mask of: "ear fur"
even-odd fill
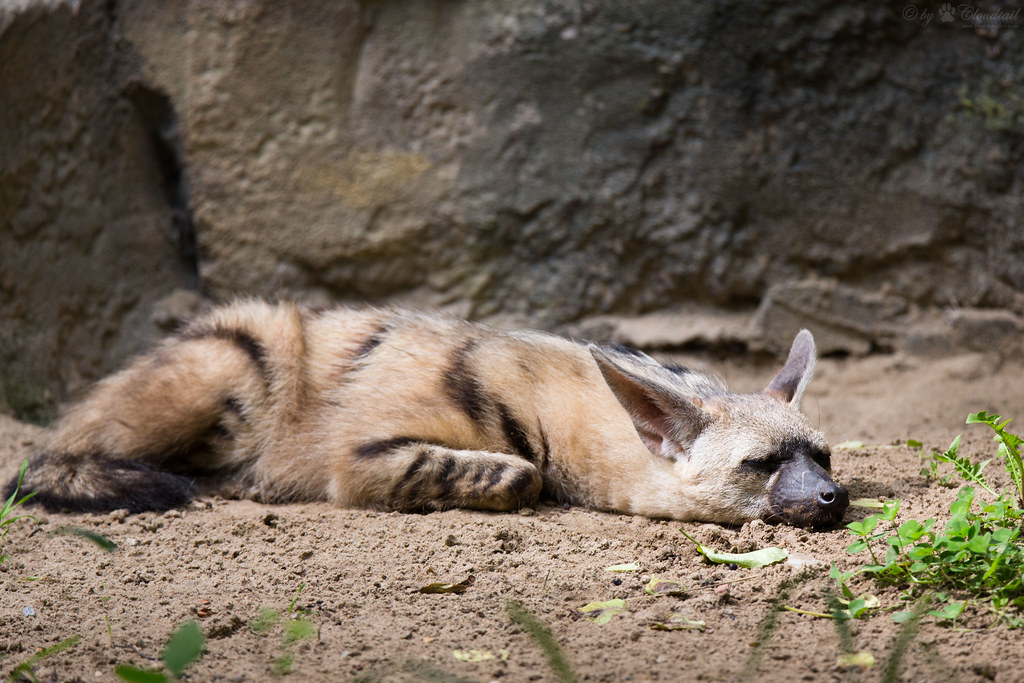
[[[674,460],[686,459],[687,449],[708,424],[709,416],[701,409],[702,401],[698,396],[688,396],[673,387],[673,373],[648,356],[639,352],[590,345],[590,350],[606,382],[616,398],[629,415],[640,438],[652,453]]]
[[[804,392],[814,372],[816,355],[815,343],[809,330],[803,329],[796,336],[792,345],[785,365],[771,381],[764,391],[795,408],[799,409]]]

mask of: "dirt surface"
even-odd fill
[[[185,673],[185,680],[266,680],[286,675],[294,680],[433,681],[557,681],[541,646],[510,619],[506,604],[514,599],[548,625],[581,681],[756,680],[882,680],[898,629],[884,612],[850,624],[848,646],[873,653],[876,663],[869,671],[838,665],[842,635],[831,620],[776,610],[780,605],[822,612],[835,585],[828,577],[828,565],[855,566],[843,550],[852,540],[844,529],[821,532],[751,523],[739,528],[673,522],[543,505],[514,515],[455,511],[418,515],[334,509],[325,504],[271,506],[212,498],[164,514],[41,515],[38,523],[16,522],[2,543],[9,559],[0,566],[0,675],[5,677],[41,650],[78,635],[77,644],[34,663],[33,675],[44,681],[112,681],[117,663],[158,669],[164,644],[176,626],[195,618],[207,638],[206,653]],[[867,448],[835,450],[834,471],[853,497],[901,498],[905,516],[942,518],[955,492],[924,480],[916,450],[896,445],[910,436],[942,450],[960,430],[967,413],[985,408],[1024,420],[1023,367],[976,355],[935,361],[893,356],[822,362],[803,406],[834,443],[859,439]],[[919,681],[1021,681],[1024,637],[1007,629],[956,630],[926,620],[905,654],[900,679]],[[719,550],[745,551],[772,545],[789,550],[790,562],[758,570],[706,564],[678,529]],[[0,473],[6,481],[43,432],[0,416]],[[774,367],[714,364],[736,390],[762,387]],[[624,598],[628,611],[600,625],[577,612],[590,602]],[[678,613],[705,623],[705,630],[654,631],[649,625]],[[642,587],[654,576],[682,582],[685,596],[647,596]],[[993,452],[985,427],[963,428],[969,453]],[[435,582],[458,582],[475,577],[463,594],[421,594],[417,589]],[[67,526],[97,532],[118,545],[109,553],[83,537],[56,533]],[[604,568],[635,561],[639,570],[614,574]],[[898,592],[875,591],[886,605],[898,605]],[[846,521],[862,518],[868,511],[851,507]],[[311,623],[308,634],[292,627],[298,619]],[[485,661],[460,661],[455,652],[468,653]],[[976,617],[965,625],[979,627],[986,621]]]

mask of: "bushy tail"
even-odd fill
[[[195,487],[191,478],[164,471],[153,469],[138,461],[119,459],[97,453],[73,455],[44,451],[31,458],[19,491],[20,495],[36,492],[25,504],[40,504],[49,511],[99,512],[124,509],[133,513],[152,510],[165,510],[185,504],[195,495]],[[3,494],[5,500],[19,487],[16,476],[6,487]]]

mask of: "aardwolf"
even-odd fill
[[[829,445],[798,409],[815,364],[815,343],[807,330],[797,334],[785,365],[762,393],[732,394],[719,379],[682,366],[664,365],[629,347],[580,343],[535,331],[506,332],[448,317],[396,309],[309,309],[297,305],[244,301],[211,310],[97,386],[64,417],[32,458],[22,485],[46,508],[85,511],[166,509],[184,504],[197,492],[195,476],[216,475],[242,495],[264,501],[328,500],[335,504],[417,512],[457,507],[505,511],[533,504],[542,496],[559,502],[661,518],[736,523],[757,519],[807,526],[827,526],[839,523],[848,504],[847,491],[831,479]]]

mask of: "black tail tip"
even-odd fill
[[[152,468],[138,462],[93,455],[77,460],[76,464],[62,463],[67,469],[51,482],[40,486],[33,482],[31,465],[20,487],[17,477],[5,487],[5,501],[16,491],[19,497],[34,493],[25,504],[37,504],[50,512],[107,512],[124,509],[132,513],[167,510],[183,506],[195,497],[196,489],[191,478]]]

